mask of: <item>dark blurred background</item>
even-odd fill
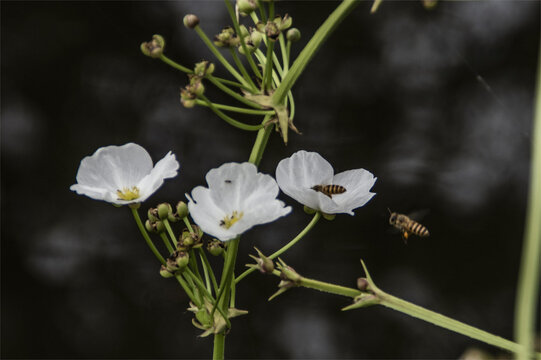
[[[341,215],[331,222],[323,221],[283,258],[303,275],[352,287],[362,274],[359,261],[362,256],[378,286],[392,294],[502,336],[512,338],[514,303],[527,198],[533,101],[540,25],[539,1],[444,2],[428,12],[419,1],[384,2],[376,14],[370,15],[371,2],[361,2],[319,51],[293,89],[297,106],[296,125],[304,135],[292,135],[287,147],[273,134],[259,169],[272,175],[279,160],[301,149],[318,151],[339,171],[362,167],[376,174],[375,197],[353,217]],[[140,53],[138,45],[156,33],[166,38],[166,55],[189,67],[203,59],[215,61],[195,33],[182,27],[182,16],[195,12],[210,37],[231,22],[221,1],[115,2],[1,2],[1,7],[1,128],[1,253],[2,358],[203,358],[211,356],[212,338],[200,338],[192,325],[186,297],[174,281],[160,278],[158,264],[141,237],[127,208],[117,208],[70,192],[80,160],[102,146],[137,142],[149,150],[155,162],[171,149],[182,164],[180,173],[142,206],[142,211],[162,201],[176,202],[195,186],[202,185],[207,171],[225,162],[247,160],[256,134],[234,130],[205,108],[184,109],[179,102],[179,89],[187,84],[185,75]],[[344,313],[339,309],[351,302],[346,298],[295,288],[269,303],[265,300],[276,290],[277,278],[254,274],[239,284],[237,305],[251,314],[234,320],[225,353],[229,358],[458,358],[467,348],[476,347],[498,356],[499,350],[385,308],[375,307]],[[254,246],[269,254],[286,243],[311,220],[299,204],[284,195],[279,196],[295,209],[290,216],[250,231],[242,238],[237,271],[242,271]],[[293,49],[296,54],[339,2],[313,1],[278,2],[277,13],[289,13],[304,37]],[[422,222],[431,231],[430,239],[412,238],[406,246],[398,235],[389,232],[387,208],[404,213],[427,208],[429,212]],[[209,86],[209,96],[217,102],[230,101]],[[217,73],[226,76],[222,67],[217,65]]]

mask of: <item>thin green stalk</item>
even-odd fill
[[[168,220],[169,219],[166,219],[162,220],[169,235],[175,246],[175,248],[178,244],[176,237],[172,229]]]
[[[291,50],[291,43],[292,45],[291,41],[287,40],[286,51],[288,62],[290,58]],[[288,68],[289,66],[289,62],[288,63]],[[289,68],[288,69],[289,71]]]
[[[257,93],[259,91],[258,90],[251,78],[246,69],[238,57],[236,53],[236,49],[232,48],[229,48],[230,52],[232,56],[237,67],[241,72],[243,76],[247,81],[250,85],[251,89],[253,93]]]
[[[203,249],[199,248],[199,252],[200,258],[204,267],[208,269],[208,270],[214,291],[215,294],[219,293],[218,292],[218,287],[215,275],[209,262]]]
[[[269,128],[272,126],[267,126],[261,128],[258,132],[248,161],[258,166],[260,160],[266,144],[265,136],[268,140],[268,135],[266,135],[267,131],[270,132]],[[269,117],[268,115],[263,119],[262,125],[264,125],[266,121],[268,121]]]
[[[178,274],[175,277],[182,287],[192,302],[198,306],[196,307],[200,307],[202,306],[198,299],[195,296],[191,290],[190,287],[183,278],[182,275]]]
[[[257,49],[254,53],[254,54],[260,63],[261,64],[266,67],[267,62],[265,56],[261,50]],[[281,82],[280,78],[273,68],[272,73],[272,78],[276,87],[279,86],[280,82]],[[279,74],[281,74],[281,69],[277,69]]]
[[[214,106],[219,109],[222,110],[240,113],[254,115],[272,115],[276,113],[272,110],[263,110],[249,109],[236,107],[227,105],[219,104],[214,103]],[[196,99],[196,104],[202,106],[208,106],[208,104],[202,100]]]
[[[246,98],[230,89],[226,86],[219,82],[215,77],[209,75],[208,80],[210,81],[217,87],[224,92],[232,97],[238,101],[256,109],[262,109],[261,105],[255,103],[246,99]]]
[[[175,251],[170,242],[167,236],[164,232],[161,232],[160,235],[161,238],[168,250],[171,255],[174,251]]]
[[[214,55],[222,64],[240,83],[249,88],[251,87],[246,81],[229,63],[221,54],[215,46],[210,40],[198,24],[194,29],[209,49]]]
[[[279,36],[280,47],[282,58],[283,69],[282,78],[288,72],[289,68],[289,54],[286,48],[285,39],[285,38],[282,32],[281,32]]]
[[[232,282],[231,280],[230,298],[230,307],[233,308],[235,307],[236,287],[236,284],[234,275],[233,273]]]
[[[163,257],[159,252],[153,243],[148,234],[143,224],[136,208],[130,206],[133,216],[141,233],[147,244],[156,257],[161,263],[163,265],[167,264],[166,263],[165,259]]]
[[[223,300],[228,296],[224,296],[224,295],[230,287],[231,276],[234,270],[240,237],[238,237],[229,241],[229,243],[222,273],[222,277],[220,281],[219,291],[216,298],[216,302],[213,308],[211,313],[211,317],[213,316],[217,306],[222,306],[225,302],[227,305],[227,301]]]
[[[223,360],[224,358],[225,342],[225,334],[223,333],[219,333],[214,335],[213,360]]]
[[[262,128],[262,125],[251,125],[245,124],[234,119],[225,114],[220,110],[214,106],[215,105],[203,95],[201,95],[200,98],[207,103],[208,107],[217,115],[229,124],[239,129],[249,131],[257,131]]]
[[[280,85],[274,93],[272,97],[273,103],[280,104],[285,97],[316,52],[323,43],[328,37],[344,19],[355,6],[359,4],[359,1],[351,0],[344,0],[333,12],[319,28],[301,52],[282,81]]]
[[[190,249],[189,254],[189,266],[191,269],[195,274],[200,281],[202,281],[202,278],[199,271],[198,266],[194,253],[193,249]]]
[[[541,49],[539,49],[535,109],[533,127],[530,184],[528,206],[522,253],[522,260],[519,275],[515,313],[515,340],[523,345],[526,351],[518,356],[518,360],[525,360],[529,358],[529,352],[533,351],[535,340],[535,332],[536,314],[536,307],[539,296],[539,285],[541,248],[541,134]]]
[[[271,84],[272,79],[273,65],[272,55],[273,55],[274,42],[268,40],[267,47],[266,60],[264,74],[264,80],[262,83],[262,90],[267,89],[268,90],[272,88],[272,82]]]
[[[254,73],[258,78],[263,78],[253,59],[251,55],[246,46],[245,38],[241,33],[239,25],[237,21],[236,15],[232,5],[229,0],[225,0],[225,3],[234,26],[235,31],[238,35],[240,39],[241,46],[251,68]]]
[[[191,225],[191,224],[188,219],[188,217],[185,217],[182,219],[186,226],[188,230],[191,234],[194,234],[194,230],[192,226]]]
[[[264,6],[264,2],[260,1],[257,1],[260,13],[261,18],[263,23],[265,24],[268,21],[266,13]],[[253,22],[257,24],[257,21],[255,21]],[[256,15],[254,11],[253,13],[255,15]]]
[[[337,285],[316,280],[302,277],[300,281],[300,286],[317,290],[333,294],[354,298],[362,293],[358,289],[349,288]]]
[[[310,222],[297,236],[284,246],[273,254],[269,256],[270,259],[274,259],[276,258],[296,244],[300,240],[312,229],[321,217],[321,212],[316,212]],[[237,283],[241,281],[244,278],[251,273],[257,269],[255,268],[250,268],[237,277],[235,281]]]
[[[263,136],[261,141],[261,145],[255,161],[255,165],[258,166],[261,160],[268,141],[271,133],[273,129],[273,125],[269,125],[264,128]],[[265,118],[264,123],[266,120]]]

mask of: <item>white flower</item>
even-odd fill
[[[268,223],[286,215],[291,211],[291,207],[286,207],[282,201],[276,199],[279,192],[279,188],[275,180],[269,175],[258,173],[256,166],[250,163],[226,163],[216,169],[210,170],[205,177],[209,187],[198,186],[192,190],[191,197],[187,194],[189,211],[191,216],[204,232],[223,241],[231,240],[256,225]]]
[[[375,194],[369,191],[377,179],[368,171],[364,169],[357,169],[345,171],[335,175],[332,165],[316,152],[298,151],[290,157],[282,160],[278,165],[276,171],[276,178],[280,188],[283,192],[301,203],[311,208],[328,214],[345,213],[354,215],[353,210],[366,204]],[[326,185],[340,185],[334,188],[335,193],[327,191]]]
[[[176,176],[180,164],[175,160],[175,155],[170,152],[153,167],[152,159],[146,150],[139,145],[131,143],[120,146],[109,146],[100,148],[91,156],[84,157],[81,162],[76,177],[77,183],[69,188],[81,195],[85,195],[96,200],[101,200],[120,205],[142,202],[152,195],[163,183],[164,179]]]

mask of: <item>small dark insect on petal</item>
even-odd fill
[[[233,182],[230,180],[225,180],[225,183],[230,184]]]

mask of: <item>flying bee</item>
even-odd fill
[[[322,193],[332,199],[332,195],[342,194],[342,193],[346,192],[346,188],[340,185],[316,185],[311,188],[311,189]]]
[[[406,243],[408,238],[411,234],[421,237],[428,237],[430,234],[427,228],[421,224],[411,219],[408,216],[394,212],[389,211],[390,214],[389,223],[402,232],[402,237]]]

